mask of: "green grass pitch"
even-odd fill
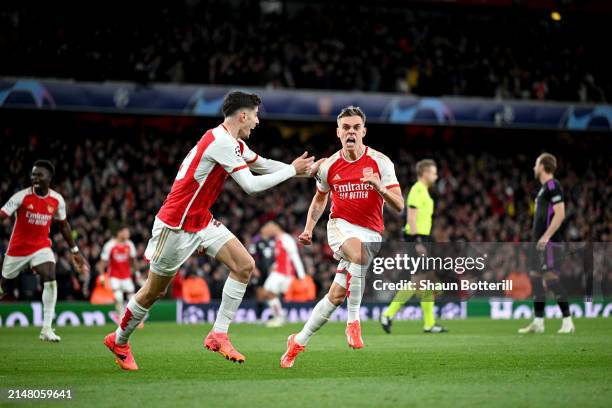
[[[299,325],[290,325],[276,330],[253,325],[233,325],[229,331],[234,344],[248,359],[243,365],[228,362],[219,355],[204,349],[201,342],[211,326],[150,323],[132,337],[133,350],[140,368],[139,372],[122,372],[102,343],[103,336],[112,330],[111,326],[87,328],[83,327],[59,328],[58,333],[64,338],[59,345],[38,341],[38,328],[0,329],[0,387],[3,393],[0,405],[7,406],[6,388],[73,388],[73,400],[65,404],[72,407],[121,407],[182,406],[315,407],[492,406],[524,407],[539,406],[612,406],[612,321],[603,319],[576,319],[577,334],[558,336],[559,320],[547,320],[547,332],[542,335],[518,335],[515,331],[527,321],[495,321],[474,318],[464,321],[447,321],[451,333],[434,335],[422,334],[418,322],[397,322],[392,335],[384,334],[376,322],[365,323],[363,329],[366,348],[357,351],[347,348],[343,323],[330,323],[312,339],[306,353],[300,355],[293,369],[279,369],[279,358],[284,351],[287,335],[297,330]],[[22,402],[14,406],[61,406],[56,402]]]

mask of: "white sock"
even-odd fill
[[[233,319],[237,310],[241,303],[248,284],[245,284],[228,277],[224,285],[222,295],[222,299],[213,328],[214,333],[215,332],[227,333],[229,326]]]
[[[572,319],[572,317],[570,316],[566,317],[564,317],[562,323],[563,325],[570,324],[570,325],[573,324]]]
[[[301,331],[295,337],[296,342],[301,345],[306,345],[315,332],[319,330],[323,325],[329,321],[329,319],[338,306],[337,306],[330,302],[326,294],[324,298],[319,301],[314,308],[308,320]]]
[[[283,313],[282,306],[279,297],[275,297],[269,300],[268,301],[268,306],[270,307],[272,314],[274,318],[278,318],[282,317]]]
[[[124,310],[124,299],[123,292],[119,290],[113,292],[115,298],[115,302],[117,314],[117,318],[119,318],[123,316]]]
[[[534,317],[534,324],[539,325],[544,325],[544,318],[540,317],[536,317],[535,319]]]
[[[42,302],[43,304],[43,329],[51,329],[52,323],[55,313],[55,307],[57,299],[57,285],[56,281],[43,282]]]
[[[128,303],[124,314],[121,319],[119,326],[116,330],[116,344],[126,344],[128,341],[131,334],[144,319],[149,309],[146,309],[136,302],[135,298],[132,298]]]
[[[349,293],[347,303],[348,314],[347,319],[348,324],[360,319],[360,307],[362,299],[364,287],[363,283],[364,279],[364,271],[366,267],[362,265],[351,263],[347,269],[347,274],[348,289]],[[350,280],[348,279],[350,274]]]

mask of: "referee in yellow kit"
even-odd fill
[[[404,232],[406,241],[415,243],[413,256],[418,256],[426,253],[427,242],[432,242],[431,235],[432,220],[434,209],[434,201],[429,193],[429,188],[433,186],[438,178],[436,163],[430,159],[423,159],[416,164],[417,180],[410,190],[407,199],[407,221]],[[425,333],[438,333],[447,332],[446,328],[436,324],[434,312],[434,295],[432,291],[418,291],[421,299],[420,303],[423,317]],[[391,333],[392,319],[402,307],[417,291],[413,290],[402,290],[397,293],[385,312],[381,315],[380,322],[385,332]]]

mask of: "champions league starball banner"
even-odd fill
[[[264,100],[260,110],[264,118],[286,120],[333,121],[338,112],[347,105],[358,105],[366,112],[369,121],[374,123],[475,126],[586,131],[612,131],[612,105],[587,105],[583,104],[448,97],[433,98],[408,95],[350,92],[317,91],[166,84],[141,84],[117,82],[89,83],[58,80],[5,78],[0,80],[0,107],[106,112],[115,113],[212,116],[221,116],[220,109],[223,97],[227,92],[238,89],[258,93]]]

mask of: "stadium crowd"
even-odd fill
[[[575,13],[567,15],[560,21],[552,21],[546,12],[517,8],[438,7],[435,12],[423,4],[398,5],[391,2],[384,8],[361,3],[288,1],[280,2],[184,0],[165,4],[161,9],[142,18],[142,10],[139,4],[122,3],[119,11],[113,7],[79,13],[79,6],[48,3],[34,7],[7,5],[0,13],[0,53],[3,57],[0,75],[72,78],[79,80],[131,80],[143,83],[156,82],[245,85],[285,88],[315,88],[410,93],[427,96],[452,95],[593,102],[612,101],[611,60],[604,55],[611,34],[605,15]],[[78,14],[81,18],[58,18],[63,6],[67,15]]]
[[[4,153],[0,181],[0,198],[3,203],[15,192],[29,185],[29,174],[33,160],[44,157],[56,162],[57,174],[52,186],[66,198],[69,219],[83,252],[93,266],[97,264],[103,244],[121,224],[129,225],[137,249],[139,268],[144,272],[147,268],[143,255],[154,218],[170,188],[180,162],[198,138],[201,127],[172,125],[156,131],[142,127],[123,119],[128,125],[99,123],[89,129],[68,126],[66,131],[61,129],[26,131],[19,127],[6,127],[0,141],[0,147]],[[511,242],[530,241],[534,197],[539,187],[533,176],[533,162],[540,150],[534,146],[532,154],[489,148],[497,143],[485,134],[478,139],[447,136],[452,130],[412,129],[413,135],[403,135],[402,127],[371,128],[370,134],[386,134],[385,140],[371,136],[368,144],[388,154],[395,163],[397,175],[405,195],[415,179],[414,163],[421,158],[430,157],[438,161],[440,178],[433,191],[436,204],[433,235],[437,241]],[[566,190],[567,214],[566,241],[609,241],[612,224],[612,173],[605,150],[585,153],[589,140],[578,146],[560,137],[553,138],[560,161],[559,179]],[[248,196],[230,179],[213,210],[213,214],[247,245],[266,220],[275,220],[294,236],[301,233],[314,188],[314,180],[294,179],[257,196]],[[319,157],[327,156],[339,148],[336,142],[329,143],[329,135],[334,129],[286,127],[280,122],[257,129],[249,144],[253,150],[273,159],[289,161],[307,149]],[[313,247],[300,247],[307,272],[313,276],[319,291],[326,291],[332,280],[337,266],[327,245],[324,216],[315,230]],[[94,279],[78,279],[68,261],[68,249],[57,231],[52,230],[54,246],[59,256],[58,269],[59,299],[80,299],[89,297]],[[180,271],[180,276],[195,275],[206,278],[212,299],[219,299],[227,271],[207,257],[192,257]],[[386,210],[386,239],[400,239],[405,218]],[[20,298],[31,298],[37,291],[37,280],[30,274],[21,274]],[[5,253],[13,220],[6,220],[0,227],[0,250]],[[497,269],[494,279],[501,279],[519,264]],[[471,143],[479,143],[479,153],[469,153]]]

